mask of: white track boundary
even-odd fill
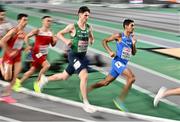
[[[96,107],[98,111],[112,114],[116,115],[120,115],[121,116],[134,118],[142,120],[150,121],[155,122],[159,121],[166,122],[177,122],[179,121],[168,119],[156,117],[145,115],[138,114],[134,113],[128,113],[122,112],[118,110],[115,110],[107,108],[97,106],[93,106]],[[42,93],[37,93],[28,89],[24,88],[21,88],[21,92],[26,94],[30,95],[44,99],[56,102],[64,103],[65,104],[72,105],[77,107],[81,107],[82,109],[83,105],[83,104],[79,102],[74,101],[57,97],[50,95]],[[37,108],[30,106],[25,105],[18,103],[16,103],[12,104],[20,107],[21,107],[30,109],[42,112],[55,115],[60,116],[62,116],[62,114],[57,113],[45,110],[38,108]],[[10,83],[0,80],[0,84],[4,87],[8,85]],[[91,120],[81,119],[83,121],[89,121]],[[80,118],[76,118],[79,120],[80,120]],[[67,116],[68,118],[68,115],[64,115]],[[72,117],[75,118],[77,117]]]
[[[131,62],[129,62],[129,65],[131,65],[135,67],[146,71],[155,75],[163,77],[169,80],[171,80],[177,83],[180,83],[180,81],[179,80],[163,74],[155,71],[153,70],[148,69],[142,66],[135,64]],[[132,117],[146,120],[159,121],[164,121],[162,122],[169,121],[167,122],[174,121],[176,120],[165,119],[156,117],[154,117],[143,115],[131,113],[129,115],[132,115]],[[48,95],[42,93],[38,95],[35,93],[34,92],[34,96],[37,96],[45,99],[50,98],[48,99],[53,101],[55,100],[56,102],[62,102],[66,101],[67,103],[66,99],[64,99],[52,96]],[[99,111],[100,110],[104,109],[102,110],[105,110],[101,112],[103,112],[112,113],[120,115],[126,115],[128,114],[124,114],[124,112],[122,112],[115,110],[110,109],[101,107],[97,107]],[[149,96],[154,97],[155,95],[149,91],[142,88],[138,86],[134,85],[133,84],[133,88],[137,89],[137,90],[147,94],[152,94]],[[88,49],[94,52],[98,53],[107,57],[109,57],[109,55],[108,54],[103,52],[90,47]],[[177,106],[177,105],[167,100],[163,100],[165,103]],[[81,104],[77,102],[75,103],[73,102],[75,101],[69,101],[68,99],[69,103],[73,103],[70,105],[74,105],[77,106],[77,104],[76,103]],[[119,78],[117,78],[117,80],[123,83],[124,83],[126,82]],[[59,53],[59,49],[52,48],[52,49],[58,51]],[[23,89],[24,93],[28,89]],[[27,26],[33,28],[33,26],[29,26],[29,25]],[[102,72],[102,73],[107,74],[106,72]],[[81,107],[83,106],[81,105],[80,105]],[[0,83],[1,85],[1,81]],[[32,93],[31,95],[33,95]],[[60,101],[58,100],[60,99]]]
[[[20,121],[10,118],[2,116],[0,116],[0,120],[4,120],[10,122],[23,122],[21,121]]]
[[[180,42],[173,40],[171,40],[160,37],[148,35],[147,34],[135,33],[138,35],[143,35],[149,37],[158,39],[162,39],[163,41],[175,43],[180,44]],[[38,13],[38,14],[37,16],[37,13],[34,12],[29,10],[23,9],[24,12],[29,13],[29,15],[32,15],[36,17],[40,17],[38,15],[41,15],[43,16],[46,15],[48,14]],[[64,17],[59,17],[54,15],[51,17],[56,18],[60,19],[59,20],[59,22],[60,22],[64,24],[70,24],[68,22],[64,21],[60,21],[61,19],[62,18],[67,20],[71,20]],[[19,8],[18,7],[19,10],[9,7],[7,8],[13,11],[20,12],[21,12],[21,11],[22,7],[21,9]],[[101,27],[100,26],[108,28],[107,26],[104,26],[96,24],[90,24],[96,26],[97,26]],[[154,44],[147,41],[142,41],[145,43],[150,44]],[[112,29],[117,30],[117,28],[114,28]],[[96,32],[100,32],[102,31],[98,31]],[[170,33],[168,32],[167,32],[165,33]]]

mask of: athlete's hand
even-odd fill
[[[71,40],[68,40],[66,43],[67,46],[70,47],[72,46],[72,44]]]
[[[114,52],[110,52],[109,54],[112,58],[116,56],[116,53]]]
[[[53,48],[56,44],[58,40],[59,39],[55,36],[53,36],[53,41],[51,42],[51,46],[53,46]]]
[[[133,37],[132,40],[133,45],[135,45],[137,43],[137,39],[136,39],[135,35],[131,36]]]
[[[137,42],[137,39],[133,38],[132,41],[132,42],[134,46]]]
[[[94,44],[94,40],[92,40],[91,42],[90,40],[90,45]]]
[[[9,57],[13,59],[18,53],[18,50],[17,49],[13,49],[13,50],[8,51]]]
[[[27,46],[24,51],[27,52],[31,52],[29,51],[33,48],[31,46]]]

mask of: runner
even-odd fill
[[[50,29],[52,22],[52,18],[49,16],[44,16],[42,19],[42,27],[37,29],[32,30],[30,33],[28,33],[25,39],[26,43],[27,44],[29,48],[27,49],[31,49],[28,42],[29,38],[30,38],[33,36],[35,36],[35,42],[32,51],[32,55],[34,62],[33,60],[32,66],[28,71],[24,73],[23,77],[21,79],[17,79],[15,84],[13,88],[15,91],[19,91],[22,83],[23,82],[31,76],[36,70],[40,68],[40,71],[36,81],[34,83],[34,90],[39,93],[41,92],[41,89],[38,87],[41,87],[39,83],[40,77],[43,74],[49,69],[50,65],[47,59],[48,49],[50,43],[53,46],[55,46],[57,39],[53,34],[51,30]]]
[[[14,27],[10,30],[8,32],[0,41],[0,44],[4,51],[3,60],[2,59],[3,67],[3,71],[1,71],[3,75],[5,80],[10,81],[10,85],[6,87],[6,88],[3,92],[2,96],[5,98],[9,99],[9,97],[11,93],[12,86],[13,86],[17,77],[21,70],[21,53],[24,41],[25,35],[24,29],[27,24],[28,20],[28,15],[26,14],[20,13],[22,14],[18,14],[17,18],[18,22],[17,26]],[[3,72],[4,70],[4,74]]]
[[[67,80],[71,75],[75,73],[75,72],[79,74],[80,82],[80,89],[82,96],[84,105],[83,108],[86,112],[88,112],[92,113],[96,111],[95,108],[94,108],[89,104],[87,96],[87,91],[86,89],[88,77],[87,67],[87,63],[86,54],[88,46],[88,43],[93,44],[94,42],[94,37],[92,32],[92,28],[87,22],[88,19],[90,14],[90,10],[88,7],[84,6],[81,6],[78,11],[79,19],[77,23],[70,24],[65,27],[65,29],[61,30],[57,35],[64,43],[70,47],[70,51],[68,55],[68,59],[69,63],[67,67],[64,71],[64,72],[52,75],[47,78],[43,76],[41,82],[42,80],[41,84],[47,83],[47,81],[60,80]],[[70,34],[72,38],[70,39],[65,38],[64,35],[68,33],[70,33]]]
[[[6,21],[5,16],[6,11],[2,8],[0,8],[0,39],[2,39],[2,38],[12,27],[12,25],[8,22]],[[0,46],[0,69],[3,70],[2,61],[2,56],[1,58],[2,54],[2,49]],[[2,75],[4,75],[3,73]]]
[[[5,19],[5,15],[6,11],[2,8],[0,8],[0,40],[12,27],[12,25]]]
[[[135,81],[135,77],[131,70],[128,67],[127,69],[127,64],[131,56],[131,55],[135,55],[136,51],[136,45],[135,47],[136,41],[136,40],[134,36],[133,37],[134,25],[134,21],[129,19],[125,19],[123,23],[124,31],[123,33],[119,33],[111,35],[110,37],[106,38],[102,41],[104,47],[112,58],[113,58],[112,62],[112,66],[111,70],[104,80],[102,80],[92,85],[88,88],[88,92],[92,91],[94,89],[108,85],[113,81],[120,75],[122,75],[126,80],[126,84],[123,89],[119,97],[113,99],[113,101],[117,108],[123,111],[128,111],[124,104],[124,101],[127,94],[132,85]],[[112,51],[109,47],[107,43],[114,41],[115,40],[116,42],[117,49],[116,53]]]

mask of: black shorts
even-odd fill
[[[85,54],[81,54],[71,53],[71,51],[68,55],[68,59],[69,63],[66,69],[65,69],[68,74],[71,75],[74,73],[78,73],[79,74],[80,73],[82,69],[87,69],[88,63],[89,62],[86,57]]]

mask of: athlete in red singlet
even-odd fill
[[[25,72],[23,76],[20,80],[18,79],[17,78],[16,83],[13,88],[14,88],[15,91],[19,91],[21,86],[21,83],[31,76],[34,73],[36,69],[41,68],[37,79],[34,83],[34,88],[36,92],[41,92],[40,89],[36,89],[36,86],[39,85],[40,76],[46,72],[49,69],[50,65],[46,58],[47,58],[49,44],[51,44],[53,47],[56,44],[57,38],[55,37],[50,29],[52,21],[52,18],[49,16],[44,16],[42,19],[42,26],[41,28],[32,30],[29,34],[28,33],[25,39],[27,45],[28,45],[28,41],[30,37],[35,36],[35,41],[34,46],[31,51],[32,51],[33,63],[32,67],[26,72]],[[29,48],[30,49],[31,49],[30,45]],[[38,86],[37,88],[39,88]]]
[[[7,21],[6,20],[5,16],[6,12],[3,8],[0,7],[0,39],[2,39],[2,38],[12,27],[12,25]],[[2,49],[0,45],[0,69],[3,70],[2,61]]]
[[[21,70],[21,55],[22,47],[24,42],[25,34],[24,29],[27,24],[28,20],[28,15],[26,14],[19,14],[17,17],[18,21],[18,25],[10,30],[0,41],[1,48],[2,46],[4,51],[3,59],[2,64],[3,62],[3,70],[1,71],[3,75],[5,80],[7,80],[11,81],[9,86],[5,89],[2,95],[3,96],[5,96],[10,95],[12,86],[14,85],[16,78],[20,72]]]

